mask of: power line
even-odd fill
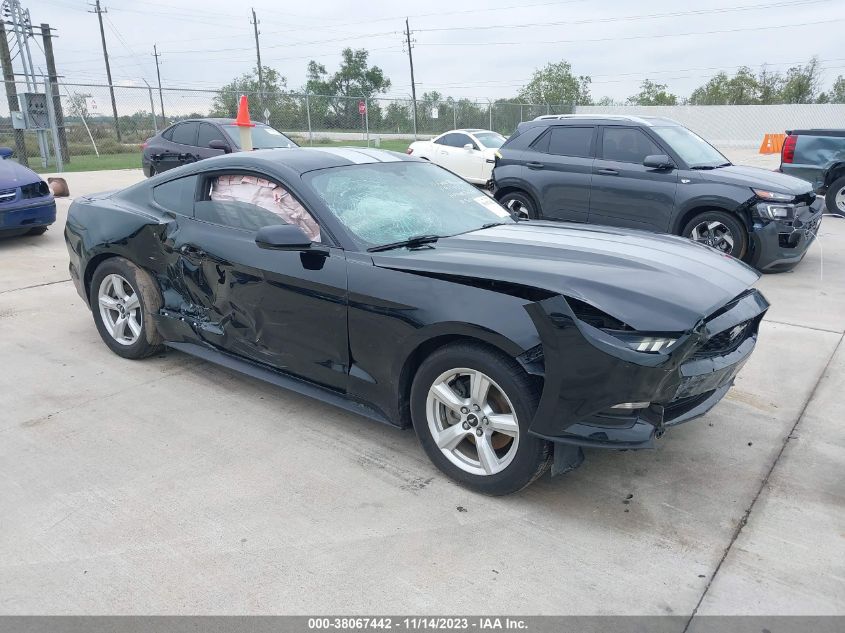
[[[617,36],[601,38],[566,40],[532,40],[531,45],[544,44],[585,43],[646,39],[681,37],[703,35],[771,30],[788,28],[792,29],[805,26],[824,25],[845,20],[845,18],[835,18],[810,22],[759,27],[677,33],[664,33],[621,37]],[[525,45],[525,41],[510,41],[476,42],[451,42],[421,43],[420,46],[482,46]]]
[[[442,27],[418,29],[419,32],[440,32],[492,30],[570,25],[578,25],[598,23],[626,22],[644,20],[728,13],[734,12],[809,5],[829,2],[832,0],[790,0],[772,3],[753,5],[746,5],[735,7],[723,7],[707,9],[698,9],[666,13],[622,16],[614,16],[598,18],[591,18],[576,20],[550,21],[530,23],[487,25],[478,25],[458,27]]]

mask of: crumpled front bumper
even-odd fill
[[[794,221],[786,222],[756,220],[750,233],[751,245],[751,255],[749,263],[760,271],[767,272],[784,272],[792,269],[802,260],[810,246],[816,239],[824,211],[824,200],[819,196],[810,206],[804,205],[799,208]]]
[[[590,326],[578,320],[563,297],[559,296],[529,305],[527,309],[538,328],[543,342],[542,359],[533,360],[533,369],[537,374],[539,362],[543,364],[544,388],[538,408],[530,428],[532,434],[557,443],[586,447],[625,449],[649,448],[669,428],[702,416],[721,400],[755,347],[759,324],[769,304],[757,290],[750,290],[684,333],[667,352],[645,353],[621,346],[612,346]],[[723,339],[740,326],[744,328],[737,336],[737,343],[715,353],[704,353],[709,342]],[[611,408],[618,403],[649,402],[649,407],[628,411]]]

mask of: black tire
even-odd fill
[[[113,257],[103,262],[94,272],[90,289],[89,300],[96,325],[102,339],[112,351],[123,358],[132,359],[143,359],[163,350],[162,339],[155,326],[153,315],[158,313],[163,304],[160,292],[156,284],[149,274],[131,262],[121,257]],[[139,301],[139,308],[135,311],[136,323],[140,320],[140,333],[132,344],[122,344],[112,335],[103,319],[99,298],[100,289],[103,282],[109,275],[117,275],[125,281]]]
[[[693,230],[701,224],[706,223],[718,222],[728,229],[733,239],[733,246],[729,247],[725,241],[715,245],[718,249],[738,259],[742,259],[748,253],[748,234],[746,229],[738,218],[725,212],[714,210],[702,212],[691,219],[683,229],[682,235],[695,241],[693,235]]]
[[[512,358],[480,344],[460,343],[439,348],[423,361],[415,376],[411,391],[411,415],[416,433],[423,448],[433,463],[450,478],[478,492],[490,495],[504,495],[521,490],[542,475],[550,465],[552,456],[552,444],[528,434],[528,428],[536,410],[540,394],[540,387]],[[511,460],[504,469],[493,474],[472,474],[453,463],[437,445],[430,427],[426,409],[429,390],[441,374],[460,367],[482,372],[496,383],[513,406],[519,429],[518,441]],[[467,436],[467,441],[476,442],[473,438]]]
[[[825,200],[826,212],[832,214],[836,214],[841,216],[845,216],[845,208],[841,208],[837,206],[836,201],[837,195],[845,196],[845,176],[842,176],[834,181],[829,187],[825,196]]]
[[[29,230],[25,235],[34,236],[39,236],[44,234],[48,230],[48,226],[40,226]]]
[[[499,202],[514,214],[523,219],[537,219],[539,216],[539,210],[531,196],[524,192],[520,191],[511,191],[499,198]]]

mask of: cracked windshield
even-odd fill
[[[310,184],[334,214],[364,247],[388,244],[423,235],[448,236],[475,230],[494,223],[510,223],[514,221],[506,210],[483,192],[443,169],[430,164],[403,162],[360,165],[327,169],[316,173],[310,180]]]

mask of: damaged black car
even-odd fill
[[[325,148],[276,150],[222,156],[172,170],[122,191],[80,198],[71,206],[65,232],[72,279],[90,308],[102,339],[117,355],[136,360],[170,347],[401,428],[412,425],[430,459],[448,476],[480,492],[503,495],[523,488],[551,468],[554,475],[579,466],[583,448],[647,449],[669,428],[704,414],[724,396],[756,344],[758,326],[769,304],[752,286],[759,276],[752,268],[709,247],[677,237],[616,228],[517,220],[487,195],[442,168],[411,157],[377,150]]]

